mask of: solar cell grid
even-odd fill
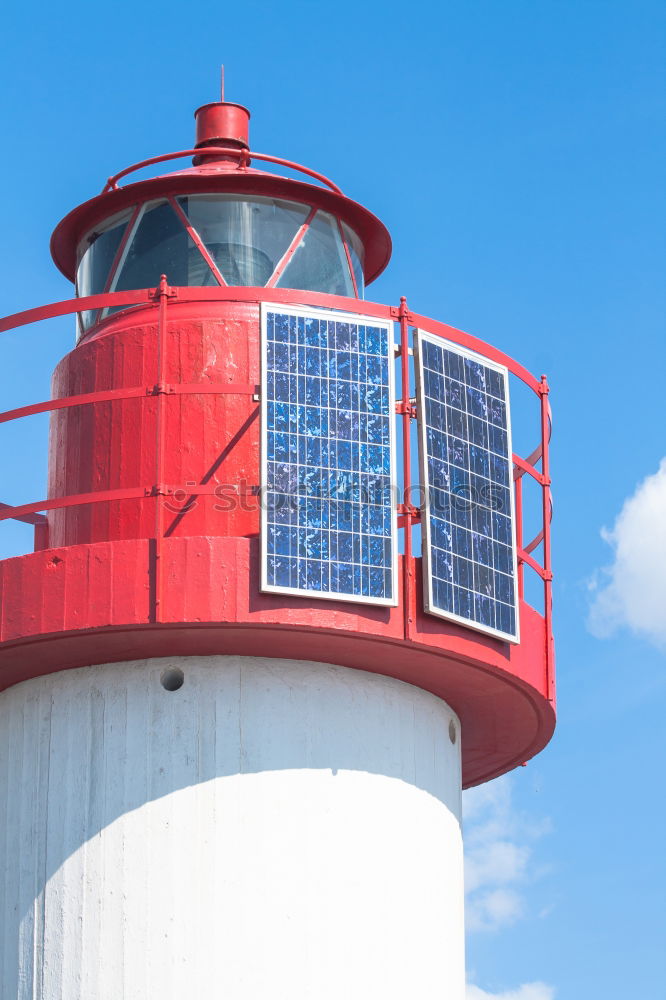
[[[417,331],[417,385],[421,466],[426,502],[423,529],[426,611],[517,641],[518,631],[516,600],[511,459],[506,371],[423,331]]]
[[[392,378],[392,327],[388,324],[330,311],[264,307],[262,318],[263,381],[262,385],[263,501],[262,544],[262,590],[286,593],[317,592],[317,596],[385,604],[395,604],[395,516],[392,490],[394,405]]]

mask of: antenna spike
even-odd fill
[[[220,101],[224,102],[225,99],[224,94],[225,89],[224,72],[224,64],[222,64],[220,74]]]

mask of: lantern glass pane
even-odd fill
[[[168,202],[164,201],[154,205],[146,207],[130,240],[128,250],[113,287],[117,291],[156,287],[159,283],[161,275],[165,274],[170,285],[181,286],[189,284],[188,263],[190,253],[200,259],[199,250],[193,245],[184,226]]]
[[[312,210],[306,205],[266,198],[242,198],[222,195],[180,197],[179,202],[228,285],[241,286],[265,286]],[[206,282],[195,280],[196,275],[190,274],[189,284],[202,284]]]
[[[293,257],[277,283],[277,287],[317,291],[336,295],[353,297],[354,293],[349,265],[337,222],[332,216],[320,211],[314,217],[301,242],[296,249]]]
[[[96,230],[88,234],[79,247],[79,262],[76,275],[76,295],[81,297],[104,293],[109,274],[131,215],[131,210],[104,223]],[[81,320],[84,331],[95,321],[98,310],[81,312]]]
[[[344,223],[342,223],[343,234],[349,250],[359,298],[364,298],[364,248],[360,239],[352,229]]]

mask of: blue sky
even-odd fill
[[[470,1000],[620,1000],[663,997],[666,817],[664,803],[666,468],[657,475],[666,450],[663,375],[666,360],[664,131],[666,18],[658,0],[474,0],[436,3],[271,3],[255,0],[234,4],[117,3],[113,5],[66,4],[13,5],[5,14],[2,84],[3,264],[1,315],[69,296],[70,287],[50,262],[48,240],[54,225],[71,207],[98,192],[108,175],[145,156],[191,145],[194,108],[217,97],[219,63],[226,64],[227,97],[250,107],[252,146],[318,167],[381,217],[392,233],[395,254],[387,272],[369,289],[368,298],[392,303],[405,293],[414,309],[481,336],[550,378],[555,419],[553,447],[555,595],[560,724],[550,748],[519,772],[468,796]],[[67,319],[4,335],[0,347],[1,409],[46,397],[53,364],[72,344],[73,323]],[[44,495],[44,420],[35,417],[23,428],[0,428],[4,458],[0,500],[24,503]],[[28,546],[28,531],[5,526],[0,533],[0,556]]]

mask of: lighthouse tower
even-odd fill
[[[316,171],[249,149],[247,109],[221,100],[196,111],[196,146],[124,169],[57,226],[51,243],[56,266],[76,284],[74,298],[6,318],[0,331],[66,314],[76,316],[77,342],[54,371],[51,398],[0,414],[0,423],[50,412],[49,495],[0,509],[0,517],[35,525],[35,551],[0,562],[0,992],[3,1000],[339,999],[462,1000],[464,990],[461,790],[507,772],[543,749],[554,728],[554,669],[551,621],[549,418],[548,385],[490,344],[414,312],[405,297],[388,306],[365,300],[365,289],[390,261],[391,238],[380,220]],[[533,393],[533,453],[513,453],[509,393],[519,382]],[[193,165],[138,181],[129,176],[139,168],[168,169],[187,156]],[[534,608],[525,599],[526,572],[542,586],[543,600]],[[524,539],[522,526],[537,517],[537,535]]]

